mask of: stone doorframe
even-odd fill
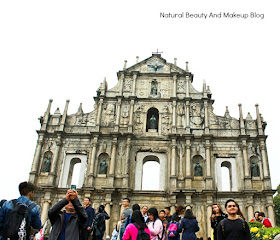
[[[79,178],[77,188],[81,188],[83,185],[85,178],[86,171],[87,167],[87,155],[85,154],[68,154],[66,153],[63,163],[62,168],[59,184],[59,187],[66,188],[64,187],[69,187],[71,186],[67,186],[69,177],[69,175],[72,165],[71,167],[71,163],[72,159],[78,159],[81,161],[81,165],[79,174]]]
[[[216,169],[216,177],[217,187],[218,191],[222,191],[222,165],[228,167],[230,176],[230,191],[238,191],[238,183],[237,172],[236,159],[234,158],[216,158],[215,171]],[[226,166],[226,162],[230,164],[230,167]]]
[[[159,189],[160,191],[164,191],[166,187],[167,166],[167,155],[164,153],[143,152],[138,152],[136,156],[136,160],[135,179],[135,190],[142,190],[142,181],[143,171],[144,159],[149,156],[154,157],[152,158],[157,157],[159,161],[160,167],[160,176]]]

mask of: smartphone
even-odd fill
[[[71,189],[76,190],[76,185],[71,185]]]

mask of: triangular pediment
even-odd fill
[[[186,71],[180,68],[174,64],[170,63],[169,63],[163,58],[162,58],[160,54],[153,54],[152,56],[130,67],[125,70],[126,72],[130,72],[137,71],[141,73],[163,73],[168,74],[172,72],[178,72],[182,74],[186,73]]]

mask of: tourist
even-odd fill
[[[170,211],[170,207],[165,207],[164,210],[166,214],[166,219],[168,222],[172,221],[172,217]]]
[[[259,212],[258,217],[261,223],[266,227],[272,227],[272,225],[269,219],[267,218],[265,218],[265,216],[264,212]]]
[[[119,232],[120,236],[120,240],[122,240],[122,237],[125,230],[125,224],[128,217],[132,214],[132,209],[128,206],[130,206],[130,199],[128,198],[124,198],[122,202],[122,205],[124,209],[122,213],[121,214],[121,220],[120,218],[122,225],[121,223],[120,234]]]
[[[218,225],[217,232],[217,240],[251,240],[251,236],[249,228],[247,222],[241,218],[239,218],[237,214],[240,210],[239,205],[232,199],[228,199],[225,204],[225,208],[228,214],[228,218],[223,219]]]
[[[95,211],[90,205],[91,201],[90,198],[86,197],[85,199],[84,197],[84,204],[85,210],[87,214],[88,218],[86,224],[83,229],[82,232],[82,240],[88,240],[90,233],[92,229],[91,229],[93,221],[95,218]]]
[[[105,210],[105,207],[102,205],[100,205],[98,209],[98,211],[95,218],[94,225],[94,230],[95,236],[94,236],[96,240],[102,240],[106,229],[106,225],[105,221],[109,219],[110,217]]]
[[[48,212],[49,219],[52,225],[52,229],[49,236],[49,240],[76,240],[81,239],[80,233],[82,229],[86,223],[88,217],[86,212],[84,208],[79,201],[77,191],[73,189],[68,189],[65,198],[60,201],[53,206]],[[65,211],[62,212],[61,209],[65,206]]]
[[[218,223],[222,220],[227,217],[227,215],[223,213],[222,209],[220,204],[214,203],[212,206],[212,214],[210,218],[211,223],[211,227],[212,227],[214,231],[213,232],[214,240],[217,240],[217,231]]]
[[[170,221],[167,227],[167,234],[168,240],[179,240],[180,238],[180,233],[179,235],[180,231],[179,229],[180,223],[179,224],[180,219],[179,216],[176,216],[175,218]]]
[[[145,233],[146,239],[150,239],[151,237],[150,231],[146,224],[145,225],[144,218],[140,210],[136,210],[132,212],[131,223],[127,226],[123,235],[123,240],[137,240],[138,231],[142,231],[141,237],[144,238],[143,235],[143,230]]]
[[[19,191],[21,196],[15,200],[6,201],[3,205],[0,210],[0,240],[3,235],[3,239],[4,239],[8,238],[10,233],[8,233],[8,229],[9,231],[15,224],[19,224],[20,225],[21,224],[13,220],[9,221],[9,217],[10,213],[16,213],[12,211],[16,206],[25,205],[23,206],[28,206],[29,225],[33,228],[37,230],[40,230],[41,226],[40,214],[41,210],[39,206],[35,204],[32,200],[34,194],[35,188],[35,187],[32,183],[28,182],[23,182],[19,184]],[[27,231],[31,229],[26,229],[24,230],[24,234],[29,237],[30,232]]]
[[[155,208],[150,208],[148,211],[149,220],[148,225],[149,231],[150,229],[151,236],[151,240],[164,240],[163,235],[164,237],[164,230],[162,222],[159,218],[157,209]]]
[[[148,209],[148,207],[147,206],[143,206],[141,211],[144,218],[145,223],[147,223],[148,217],[147,213]]]
[[[187,209],[185,212],[184,218],[180,220],[182,221],[181,222],[179,226],[179,230],[180,232],[183,231],[182,238],[182,240],[196,240],[197,238],[195,232],[199,231],[199,228],[198,223],[196,219],[193,214],[191,209]]]
[[[135,210],[139,210],[140,212],[140,208],[139,204],[135,204],[132,206],[132,210],[134,213]],[[127,218],[125,225],[125,229],[128,225],[129,224],[131,223],[132,214]]]
[[[159,217],[162,222],[166,220],[166,216],[165,218],[166,214],[164,210],[160,210],[159,215]]]
[[[179,216],[181,220],[182,217],[180,216],[184,213],[185,209],[183,206],[177,206],[176,208],[176,212],[172,215],[172,219],[173,217],[175,220],[176,216]]]
[[[260,222],[259,218],[258,217],[259,211],[256,211],[254,214],[254,218],[249,221],[251,222],[255,221]]]

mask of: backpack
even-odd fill
[[[14,208],[10,211],[5,229],[4,228],[3,235],[4,239],[8,238],[11,240],[28,240],[29,238],[29,234],[31,229],[29,217],[29,213],[35,205],[37,204],[33,203],[28,206],[26,204],[19,202],[15,199],[13,199],[12,202],[14,206]]]
[[[169,226],[168,225],[168,229],[167,231],[168,237],[177,237],[178,235],[178,227],[176,223],[175,222],[171,222]]]
[[[150,240],[150,236],[143,228],[139,228],[137,224],[132,224],[138,229],[137,240]]]

